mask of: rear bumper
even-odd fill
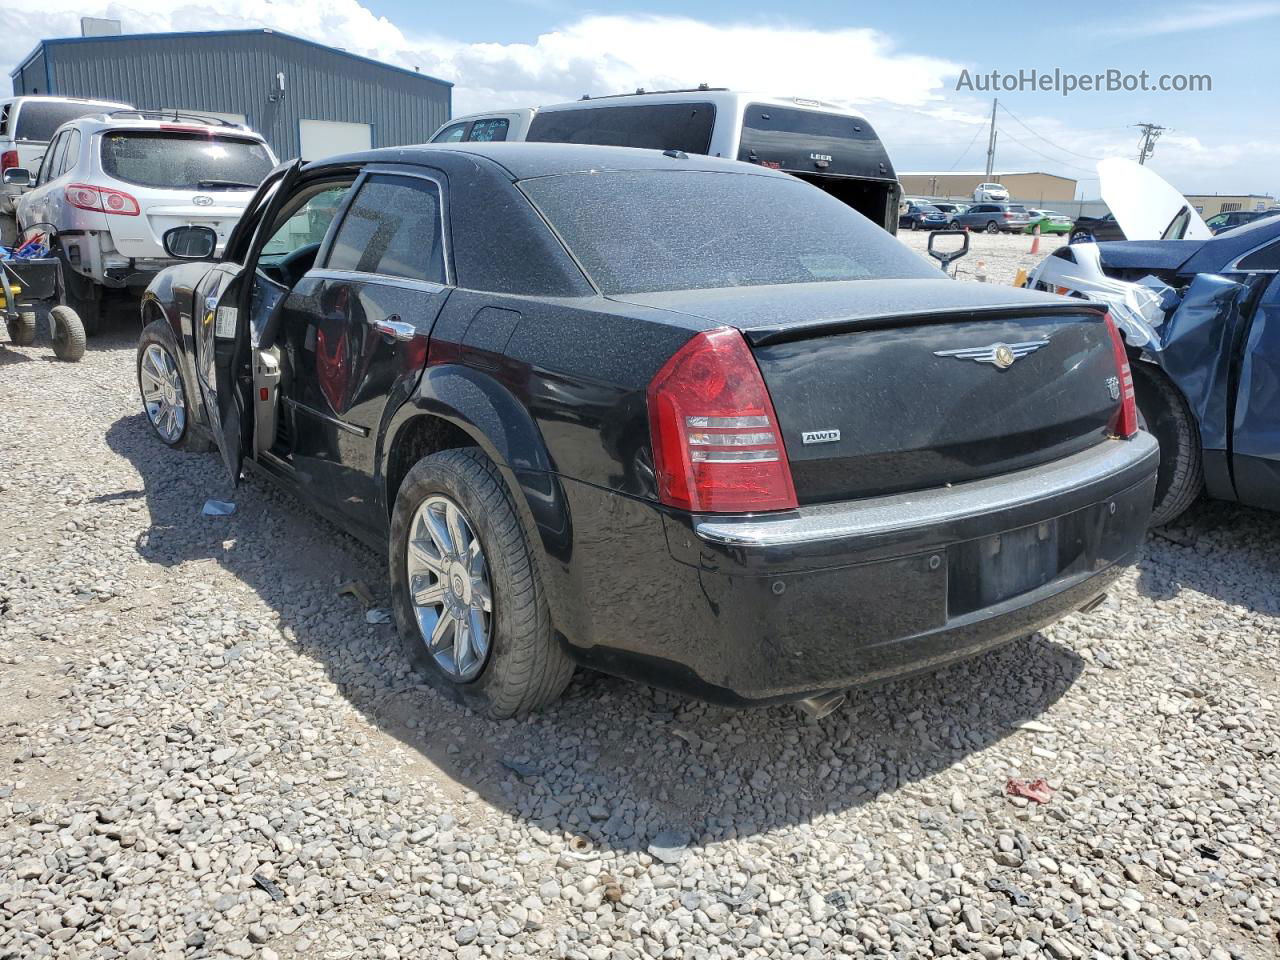
[[[743,705],[793,699],[939,666],[1037,630],[1099,597],[1134,558],[1149,519],[1159,453],[1154,439],[1142,433],[1131,441],[1108,441],[1073,457],[1019,473],[939,490],[809,507],[780,516],[737,518],[691,516],[628,504],[627,536],[597,544],[592,583],[576,597],[587,609],[571,651],[579,660],[600,669],[719,703]],[[645,549],[643,509],[660,516],[668,548],[665,558]]]

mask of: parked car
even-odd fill
[[[129,109],[131,105],[117,102],[64,97],[38,96],[16,96],[0,100],[0,174],[11,168],[24,168],[37,172],[55,131],[65,122],[81,117],[119,109]],[[7,192],[0,195],[0,213],[8,215],[14,213],[14,197]]]
[[[966,211],[970,205],[963,203],[948,201],[928,201],[935,207],[941,211],[953,217]]]
[[[1262,211],[1246,211],[1240,210],[1223,212],[1211,217],[1205,222],[1215,235],[1262,218],[1280,215],[1280,210],[1273,209]]]
[[[980,183],[974,190],[972,199],[976,202],[1008,202],[1010,198],[1007,188],[998,183]]]
[[[1109,212],[1101,217],[1081,216],[1077,217],[1070,232],[1069,243],[1105,242],[1126,239],[1124,232],[1117,221],[1113,213]]]
[[[518,108],[518,109],[481,113],[455,118],[440,127],[431,137],[432,143],[475,142],[498,142],[508,140],[523,140],[537,108]]]
[[[823,713],[846,687],[968,656],[1094,603],[1134,554],[1147,523],[1156,463],[1156,442],[1138,429],[1120,340],[1096,304],[1011,288],[953,281],[832,196],[779,172],[721,159],[564,144],[464,143],[388,149],[277,168],[254,198],[220,258],[167,268],[147,288],[138,369],[143,404],[159,438],[172,447],[216,442],[233,479],[247,466],[271,477],[389,555],[394,612],[407,657],[429,682],[488,716],[506,717],[553,701],[578,663],[728,705],[798,700]],[[181,225],[165,238],[173,256],[211,256],[217,239],[210,227]],[[335,212],[319,243],[289,240],[314,209]]]
[[[1027,233],[1034,233],[1038,225],[1040,234],[1066,234],[1070,232],[1073,224],[1073,219],[1055,211],[1035,208],[1028,208],[1029,222],[1025,229]]]
[[[898,230],[901,189],[886,149],[866,118],[836,104],[805,98],[764,97],[704,86],[695,89],[651,92],[589,98],[537,108],[523,137],[529,141],[626,146],[732,158],[789,173],[826,191],[894,234]]]
[[[949,227],[952,222],[952,217],[931,204],[925,203],[909,203],[905,212],[899,217],[899,228],[907,228],[913,230],[922,230],[941,229]]]
[[[47,235],[62,261],[67,303],[79,314],[89,335],[96,331],[103,290],[142,289],[159,270],[173,262],[162,246],[162,235],[171,226],[196,223],[212,228],[223,242],[276,160],[263,137],[247,128],[224,121],[185,115],[142,113],[130,110],[77,119],[58,128],[37,177],[18,167],[5,172],[5,182],[32,187],[17,201],[17,226],[24,236]]]
[[[1280,216],[1260,219],[1209,239],[1150,240],[1080,244],[1060,248],[1032,272],[1031,284],[1036,288],[1095,299],[1116,298],[1111,311],[1124,335],[1132,366],[1139,417],[1159,442],[1162,456],[1151,522],[1157,526],[1177,519],[1200,495],[1280,511],[1280,406],[1276,399],[1277,372],[1280,362]]]
[[[1006,203],[976,203],[954,218],[954,225],[993,234],[1002,232],[1013,233],[1021,233],[1030,221],[1026,208]]]

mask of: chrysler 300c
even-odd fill
[[[387,553],[395,617],[406,655],[435,686],[492,717],[522,713],[556,699],[579,664],[728,705],[800,700],[817,712],[852,686],[945,663],[1028,633],[1095,602],[1134,555],[1151,511],[1157,444],[1138,428],[1129,369],[1118,333],[1102,308],[1083,300],[951,280],[842,202],[787,174],[731,161],[664,152],[557,144],[477,143],[386,149],[278,168],[264,182],[218,259],[206,227],[178,226],[165,237],[170,254],[191,261],[164,270],[147,289],[137,371],[142,401],[157,436],[172,447],[218,447],[234,480],[247,467],[287,487],[332,520]]]

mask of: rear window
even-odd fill
[[[745,108],[737,159],[788,171],[885,179],[894,179],[892,165],[874,129],[861,117],[753,103]]]
[[[504,118],[491,118],[474,121],[468,139],[471,141],[486,142],[506,141],[510,122]]]
[[[520,186],[559,233],[597,286],[607,294],[882,278],[933,278],[942,276],[884,230],[824,191],[795,179],[771,176],[690,171],[622,171],[554,176],[523,181]]]
[[[203,190],[256,188],[274,165],[265,145],[257,141],[198,133],[170,131],[110,131],[102,135],[101,158],[104,171],[113,178],[136,185],[161,188]]]
[[[81,117],[99,115],[110,109],[101,105],[91,105],[79,103],[25,101],[20,104],[13,138],[19,140],[48,142],[61,124]]]
[[[709,150],[715,115],[714,105],[708,102],[577,108],[542,112],[534,117],[526,138],[530,141],[622,146],[663,150],[675,149],[691,153],[706,154]]]

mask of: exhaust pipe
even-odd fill
[[[844,690],[829,692],[795,702],[796,706],[810,717],[816,720],[821,719],[829,715],[841,706],[847,697]]]

